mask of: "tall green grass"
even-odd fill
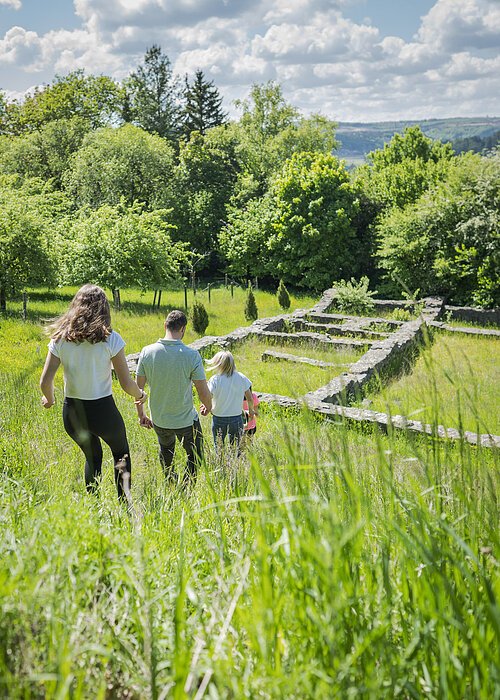
[[[451,427],[482,433],[500,434],[500,343],[498,339],[438,334],[432,344],[428,343],[415,365],[405,375],[369,395],[370,409],[398,414],[430,423],[435,422]]]
[[[196,484],[188,491],[166,485],[161,472],[154,436],[137,425],[131,400],[116,387],[116,398],[127,425],[133,464],[132,490],[139,519],[132,518],[116,499],[109,451],[99,494],[85,494],[81,453],[64,433],[59,406],[46,412],[39,406],[38,369],[29,355],[1,378],[0,440],[0,697],[17,698],[420,698],[500,698],[499,642],[500,626],[499,458],[496,451],[398,433],[382,434],[366,427],[354,428],[305,413],[262,406],[258,432],[242,458],[215,457],[205,419],[206,459]],[[182,472],[184,458],[179,450],[174,465]]]

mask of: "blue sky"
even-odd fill
[[[0,87],[10,99],[20,99],[26,91],[77,68],[84,68],[88,73],[107,74],[121,81],[138,63],[149,45],[159,43],[180,76],[202,69],[208,78],[213,79],[223,96],[226,110],[233,114],[233,100],[246,97],[252,84],[273,80],[280,82],[286,99],[305,113],[318,112],[341,121],[364,121],[461,116],[500,116],[500,0],[73,0],[0,0]]]

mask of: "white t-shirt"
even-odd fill
[[[242,414],[242,409],[244,396],[244,392],[251,387],[251,381],[244,375],[236,371],[230,376],[223,374],[217,374],[211,377],[208,382],[208,386],[213,398],[212,414],[220,417],[232,417]]]
[[[86,341],[80,343],[70,342],[64,340],[50,341],[48,345],[49,351],[61,360],[64,372],[64,392],[66,397],[90,400],[102,398],[112,394],[111,358],[118,354],[121,349],[125,347],[125,342],[117,332],[113,331],[105,341],[93,344]]]

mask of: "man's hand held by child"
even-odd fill
[[[206,416],[210,413],[209,412],[204,404],[200,404],[200,412],[202,416]]]

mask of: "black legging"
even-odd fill
[[[86,457],[85,468],[85,480],[87,491],[93,491],[101,477],[103,453],[100,438],[110,447],[115,463],[125,458],[127,472],[131,472],[130,452],[123,419],[115,404],[112,395],[94,400],[87,400],[65,397],[63,405],[63,419],[65,430],[81,449]],[[115,469],[115,481],[119,498],[124,496],[119,472]]]

